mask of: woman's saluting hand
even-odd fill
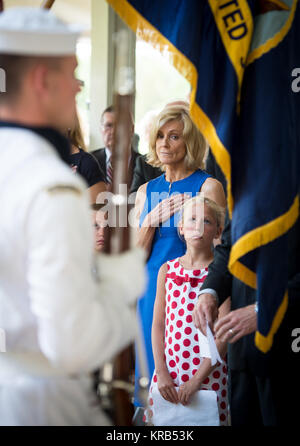
[[[166,221],[174,214],[179,211],[185,202],[186,201],[191,198],[189,194],[175,194],[159,202],[156,207],[149,213],[148,213],[143,222],[142,227],[156,227],[160,224]]]

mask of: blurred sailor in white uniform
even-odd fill
[[[123,259],[96,261],[100,280],[93,279],[91,272],[94,266],[93,232],[90,218],[89,201],[84,182],[73,174],[66,162],[69,155],[69,146],[60,131],[71,126],[75,113],[75,95],[80,89],[74,73],[77,64],[75,54],[76,42],[79,32],[59,20],[48,10],[30,8],[11,8],[0,14],[0,66],[6,72],[6,92],[0,94],[0,200],[1,206],[0,229],[0,327],[6,332],[6,353],[0,353],[0,425],[101,425],[109,423],[106,417],[92,405],[93,396],[90,372],[100,366],[133,340],[136,330],[135,314],[131,307],[137,297],[142,293],[144,281],[143,261],[145,253],[137,250],[129,252]]]

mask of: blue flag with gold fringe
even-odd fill
[[[299,213],[300,159],[300,124],[297,120],[300,115],[300,94],[296,92],[295,68],[300,67],[300,51],[296,49],[300,38],[300,7],[297,0],[271,0],[265,1],[247,0],[106,0],[137,35],[150,43],[164,54],[168,53],[170,61],[191,84],[191,101],[190,110],[193,119],[208,141],[215,158],[223,171],[227,181],[227,196],[229,213],[232,219],[232,248],[229,263],[231,273],[248,285],[257,289],[258,309],[258,327],[255,338],[256,346],[265,353],[271,348],[274,336],[284,316],[288,300],[287,285],[288,281],[287,232],[294,225]]]
[[[243,81],[236,143],[231,147],[232,194],[234,202],[232,214],[232,238],[233,244],[229,264],[229,268],[235,276],[257,290],[257,298],[259,306],[258,321],[258,330],[255,338],[256,344],[264,353],[271,348],[274,336],[284,316],[288,303],[288,251],[287,232],[294,225],[299,213],[300,157],[300,128],[298,119],[300,115],[300,96],[294,91],[292,74],[295,67],[300,67],[300,53],[298,47],[300,36],[300,9],[298,1],[286,0],[274,3],[274,8],[264,12],[258,11],[254,21],[254,30]]]

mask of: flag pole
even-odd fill
[[[41,6],[41,8],[46,9],[51,9],[52,5],[54,4],[55,0],[44,0]]]

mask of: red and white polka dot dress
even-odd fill
[[[197,330],[192,321],[192,314],[199,290],[208,272],[207,268],[199,270],[187,270],[180,265],[179,258],[167,262],[168,269],[165,282],[166,294],[165,319],[165,356],[166,362],[170,375],[173,379],[175,386],[179,386],[190,379],[197,371],[203,359],[201,355],[198,339]],[[227,368],[223,363],[214,369],[210,376],[203,381],[201,390],[212,390],[216,392],[220,419],[220,425],[228,425],[227,384]],[[150,423],[155,409],[151,395],[153,386],[157,384],[157,379],[155,371],[154,372],[149,393],[148,408],[145,412],[145,421]]]

